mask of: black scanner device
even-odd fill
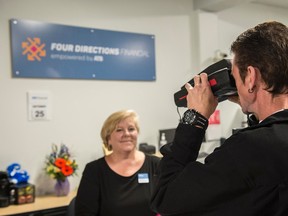
[[[231,74],[231,60],[229,59],[223,59],[209,66],[201,72],[199,74],[203,73],[203,72],[207,73],[209,82],[213,93],[218,99],[218,102],[224,101],[229,97],[227,96],[237,95],[237,91],[234,78]],[[188,93],[185,87],[185,85],[183,85],[180,91],[179,91],[174,94],[174,100],[177,107],[187,107],[187,102],[186,98]],[[192,79],[188,82],[193,86],[194,86],[194,80]]]

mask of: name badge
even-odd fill
[[[148,173],[138,173],[138,183],[149,183],[149,178]]]

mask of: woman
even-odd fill
[[[117,216],[121,215],[130,216],[155,216],[149,206],[150,197],[153,187],[156,175],[156,169],[160,159],[155,156],[147,155],[137,150],[137,140],[139,132],[138,117],[134,111],[130,110],[124,110],[113,113],[109,116],[104,123],[101,132],[101,137],[106,148],[112,151],[112,153],[97,160],[91,162],[86,165],[79,187],[76,199],[76,215],[87,216]]]

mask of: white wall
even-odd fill
[[[10,163],[17,162],[31,175],[30,181],[36,184],[38,192],[43,188],[39,187],[43,182],[43,168],[45,157],[50,151],[51,144],[63,142],[69,146],[75,155],[80,167],[78,177],[69,178],[73,187],[77,186],[84,167],[86,163],[103,155],[101,147],[100,130],[103,122],[108,115],[115,111],[125,108],[131,108],[136,110],[140,116],[141,131],[139,141],[157,145],[159,129],[176,127],[178,120],[178,116],[172,95],[188,80],[206,66],[207,60],[213,55],[215,47],[229,53],[229,48],[231,43],[239,33],[259,22],[269,19],[277,19],[287,24],[288,17],[286,10],[264,7],[249,4],[212,14],[214,18],[210,21],[206,12],[198,11],[194,13],[191,0],[140,0],[48,0],[0,0],[0,24],[2,33],[0,39],[0,97],[1,101],[0,112],[0,170],[4,170]],[[11,78],[11,66],[9,28],[8,20],[12,18],[25,19],[94,28],[123,31],[147,34],[154,34],[156,39],[156,82],[121,81],[74,80],[22,79]],[[50,91],[52,98],[52,119],[47,122],[31,122],[27,120],[27,102],[26,94],[28,90]],[[221,112],[222,136],[226,137],[230,135],[232,127],[239,127],[243,118],[238,106],[223,101],[219,106]],[[217,35],[202,35],[198,25],[206,19],[214,26],[213,30]],[[202,42],[213,40],[215,44],[211,47],[200,46],[200,38]],[[205,31],[210,28],[208,24]]]

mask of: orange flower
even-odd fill
[[[61,169],[62,173],[66,176],[68,176],[72,175],[74,171],[72,167],[70,166],[64,165]]]
[[[57,158],[55,161],[55,165],[60,168],[64,167],[66,164],[66,160],[62,158]]]

